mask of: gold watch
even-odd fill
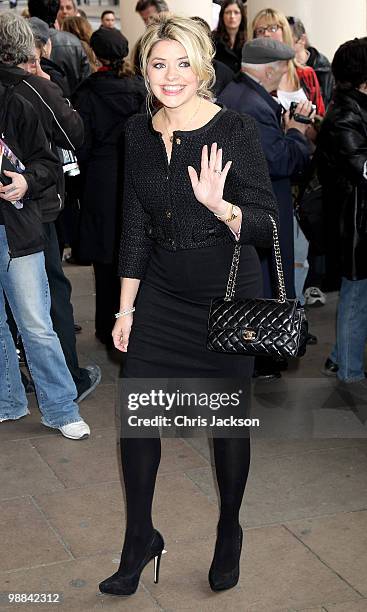
[[[230,218],[225,219],[225,222],[228,223],[229,223],[238,217],[239,213],[238,208],[237,206],[231,205],[231,213],[229,217]],[[234,209],[237,209],[237,211],[236,213]]]

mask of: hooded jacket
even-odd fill
[[[74,150],[82,144],[84,135],[83,122],[68,100],[64,98],[60,89],[55,83],[44,78],[31,74],[15,65],[0,64],[0,82],[14,87],[14,92],[20,95],[31,103],[39,118],[50,146],[57,157],[57,147]],[[58,168],[57,182],[45,192],[40,203],[44,222],[54,222],[64,205],[64,177],[61,161]]]
[[[81,202],[80,256],[85,259],[102,263],[112,263],[116,249],[116,244],[120,231],[120,224],[123,174],[122,165],[124,154],[123,146],[125,125],[129,117],[141,111],[145,101],[146,91],[143,79],[139,77],[118,77],[113,71],[99,71],[87,78],[78,89],[73,99],[74,105],[83,119],[85,131],[84,145],[77,150],[77,156],[81,172],[82,191]]]
[[[50,149],[44,132],[32,105],[22,97],[14,93],[14,87],[4,87],[0,82],[0,136],[27,168],[23,175],[27,182],[28,189],[23,199],[23,208],[18,210],[11,203],[0,198],[0,223],[4,225],[9,246],[9,253],[10,259],[35,253],[44,250],[44,241],[42,224],[41,201],[43,196],[50,186],[55,183],[57,177],[58,161]]]
[[[327,276],[333,279],[337,286],[339,274],[350,280],[358,280],[367,279],[367,95],[355,90],[345,92],[337,90],[322,124],[318,140],[319,176],[323,189],[325,219]]]

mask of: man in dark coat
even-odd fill
[[[285,131],[282,124],[282,108],[278,101],[272,97],[271,92],[277,90],[280,81],[288,66],[288,60],[294,57],[294,50],[281,42],[265,38],[259,38],[245,44],[242,53],[242,68],[240,74],[227,86],[219,97],[221,103],[243,114],[248,114],[256,119],[273,187],[279,206],[280,230],[279,235],[287,294],[288,298],[295,298],[294,279],[293,214],[293,205],[291,189],[291,177],[304,169],[309,160],[309,150],[305,133],[308,125],[289,119],[288,113],[284,116]],[[262,261],[265,297],[276,297],[274,264],[271,252],[259,253]],[[298,105],[297,112],[306,116],[310,113],[311,105],[308,101]]]

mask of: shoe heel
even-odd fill
[[[163,550],[159,554],[154,557],[154,583],[158,583],[159,581],[159,577],[160,563]]]

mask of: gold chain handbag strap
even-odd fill
[[[273,217],[269,215],[272,224],[273,242],[278,284],[278,301],[283,303],[287,300],[281,254],[277,226]],[[236,244],[232,260],[224,301],[229,301],[233,299],[235,294],[237,276],[240,258],[241,249],[241,245]]]

